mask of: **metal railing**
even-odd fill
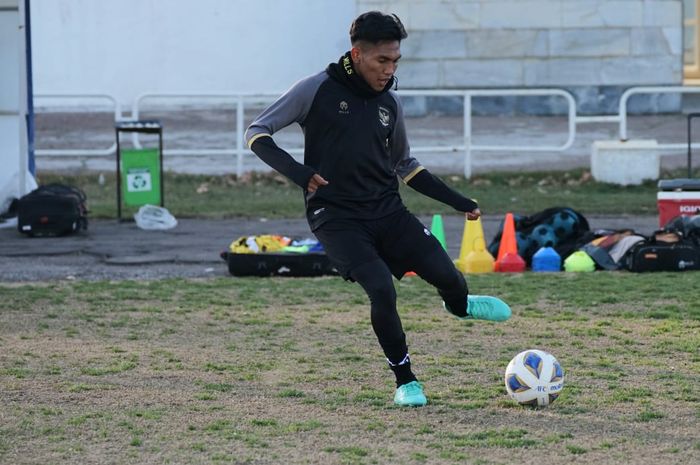
[[[700,88],[673,87],[638,87],[630,88],[622,94],[617,115],[577,116],[575,101],[571,93],[562,89],[494,89],[472,90],[402,90],[397,93],[402,96],[425,97],[457,97],[463,100],[463,126],[462,143],[455,145],[417,145],[411,147],[412,153],[441,153],[464,152],[464,174],[468,179],[472,173],[472,152],[477,151],[491,152],[498,151],[521,152],[563,152],[572,146],[576,136],[578,124],[601,123],[619,123],[619,136],[622,141],[627,140],[627,118],[629,98],[636,94],[675,93],[700,93]],[[499,97],[503,96],[530,97],[552,96],[563,98],[567,105],[567,129],[566,139],[561,145],[532,145],[528,146],[514,145],[474,144],[472,130],[472,99],[482,97]],[[198,102],[208,101],[218,105],[234,104],[236,111],[236,138],[234,147],[221,149],[165,149],[164,155],[187,156],[212,155],[237,156],[236,173],[240,176],[243,172],[243,161],[245,156],[253,156],[244,143],[244,119],[246,104],[268,102],[278,98],[277,94],[231,93],[145,93],[138,96],[132,104],[130,118],[124,118],[119,102],[110,94],[37,94],[34,99],[98,99],[107,100],[113,108],[115,122],[139,119],[144,102],[158,100],[168,103],[190,101]],[[100,149],[36,149],[35,154],[45,156],[109,156],[115,154],[116,142],[108,148]],[[685,143],[659,144],[658,149],[679,150],[687,148]],[[302,148],[288,150],[293,155],[304,153]],[[141,147],[136,133],[133,142],[136,147]]]
[[[141,113],[141,106],[144,101],[149,99],[181,100],[194,100],[198,102],[205,100],[212,100],[219,104],[229,101],[235,105],[236,111],[236,147],[231,149],[171,149],[164,151],[164,155],[236,155],[236,174],[240,177],[243,172],[243,157],[248,153],[244,141],[244,123],[245,99],[272,100],[277,96],[268,95],[233,93],[187,93],[183,94],[175,93],[145,93],[138,96],[134,101],[132,107],[132,118],[138,120]],[[133,143],[136,148],[141,148],[137,134],[133,134]]]
[[[700,88],[696,87],[668,86],[647,86],[645,87],[635,87],[627,89],[620,98],[618,115],[619,129],[619,137],[620,141],[628,141],[628,136],[627,125],[628,103],[629,99],[634,95],[647,94],[700,94]],[[683,151],[688,149],[688,141],[681,143],[673,143],[659,144],[655,147],[660,153],[672,151]],[[696,143],[691,145],[695,147]]]
[[[471,157],[472,151],[498,151],[533,152],[564,151],[571,147],[575,139],[577,122],[575,101],[570,93],[561,89],[491,89],[487,90],[409,90],[399,91],[400,96],[449,97],[459,97],[463,99],[463,144],[440,146],[412,146],[411,153],[431,153],[464,152],[464,174],[467,178],[471,177],[472,166]],[[568,110],[568,132],[566,141],[560,145],[523,146],[505,145],[484,145],[472,144],[472,97],[495,97],[497,96],[556,96],[566,99]],[[183,101],[184,100],[213,100],[219,103],[229,100],[235,103],[237,112],[236,149],[191,149],[169,150],[165,154],[180,155],[237,155],[237,175],[242,174],[243,157],[250,153],[244,146],[244,131],[243,122],[246,102],[273,101],[278,95],[210,93],[146,93],[138,96],[132,105],[132,118],[138,119],[143,101],[158,99]],[[302,154],[304,149],[290,149],[291,154]],[[134,144],[139,147],[138,135],[134,135]],[[587,122],[580,119],[579,123]]]
[[[60,100],[96,100],[106,100],[113,111],[115,123],[124,120],[122,116],[121,106],[115,97],[109,94],[34,94],[34,104],[35,108],[40,107],[41,99]],[[116,140],[110,147],[102,149],[45,149],[35,148],[35,155],[50,156],[109,156],[116,153]]]
[[[400,96],[455,97],[461,97],[463,101],[463,144],[458,146],[417,146],[410,149],[414,153],[464,152],[464,177],[471,178],[472,162],[471,155],[473,151],[501,151],[530,152],[565,151],[573,144],[576,133],[576,105],[572,95],[568,92],[560,89],[493,89],[491,90],[469,90],[459,91],[443,90],[425,91],[415,90],[399,91]],[[566,141],[562,144],[557,146],[547,145],[538,146],[484,145],[472,144],[472,98],[477,97],[494,97],[497,96],[558,96],[564,98],[568,105],[568,135]]]

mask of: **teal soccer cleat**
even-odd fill
[[[509,319],[512,313],[510,307],[500,299],[492,296],[486,296],[468,295],[467,300],[468,304],[466,317],[456,317],[462,319],[475,319],[493,321],[505,321]],[[451,313],[447,305],[443,302],[444,309]]]
[[[396,390],[394,398],[394,404],[401,406],[413,406],[415,407],[427,405],[427,399],[423,392],[422,385],[416,381],[411,382],[400,386]]]

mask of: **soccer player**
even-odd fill
[[[477,203],[450,188],[427,170],[410,154],[400,99],[391,89],[397,82],[394,74],[401,56],[400,44],[407,34],[398,16],[372,11],[357,16],[350,29],[351,50],[324,70],[299,81],[255,119],[246,131],[246,141],[253,152],[267,164],[303,188],[308,223],[331,261],[345,279],[359,283],[370,299],[372,326],[396,380],[395,403],[404,406],[421,406],[427,403],[422,386],[413,374],[405,336],[396,306],[396,294],[392,275],[399,279],[408,271],[412,271],[436,288],[447,311],[461,319],[507,320],[511,314],[509,306],[496,297],[468,295],[467,283],[436,238],[403,204],[399,194],[398,176],[410,187],[423,194],[453,207],[472,221],[481,216]],[[304,132],[304,163],[300,164],[276,144],[271,136],[280,129],[297,122]]]

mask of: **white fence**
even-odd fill
[[[413,153],[447,153],[462,152],[464,156],[463,172],[466,178],[470,178],[472,173],[472,151],[545,152],[564,152],[574,144],[578,124],[599,123],[619,123],[619,140],[627,140],[627,104],[630,97],[640,94],[675,93],[700,93],[700,88],[674,87],[640,87],[630,88],[621,96],[618,115],[577,116],[575,99],[568,91],[561,89],[495,89],[473,90],[407,90],[399,91],[400,96],[433,97],[458,97],[463,99],[463,134],[462,143],[458,145],[440,145],[412,146]],[[497,97],[516,96],[534,97],[551,96],[563,98],[567,104],[567,137],[565,143],[558,145],[475,145],[472,140],[472,98],[477,97]],[[138,120],[145,102],[157,100],[167,105],[176,102],[181,106],[184,102],[209,103],[216,106],[233,105],[236,109],[236,137],[234,147],[223,149],[165,149],[163,156],[233,155],[237,157],[236,172],[239,177],[243,172],[243,157],[253,156],[244,143],[244,117],[246,106],[274,100],[278,95],[227,93],[194,93],[145,93],[137,97],[132,105],[130,118],[124,117],[120,105],[113,96],[106,94],[74,95],[35,95],[35,100],[48,99],[58,99],[101,100],[109,102],[114,114],[114,121]],[[116,143],[107,148],[93,149],[36,149],[35,154],[42,156],[110,156],[115,154]],[[669,150],[681,150],[687,147],[686,143],[659,144],[657,148]],[[138,134],[133,134],[134,146],[139,147]],[[302,153],[303,149],[291,149],[289,153],[296,154]]]

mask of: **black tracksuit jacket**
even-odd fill
[[[336,218],[374,219],[383,217],[405,208],[399,195],[397,176],[419,191],[453,206],[460,211],[472,211],[477,205],[448,187],[429,173],[410,154],[401,104],[397,95],[390,89],[393,79],[382,92],[374,92],[355,75],[347,54],[337,63],[332,63],[326,70],[301,80],[259,115],[246,130],[246,143],[261,159],[304,189],[307,216],[311,229],[315,230],[326,221]],[[275,132],[295,122],[300,125],[304,133],[304,163],[300,164],[284,151],[276,146],[271,137]],[[329,182],[312,193],[306,192],[307,183],[316,172]],[[421,182],[409,183],[413,178]]]

